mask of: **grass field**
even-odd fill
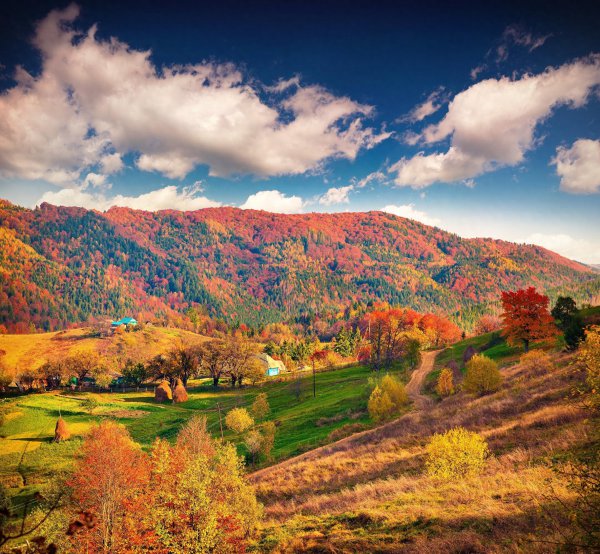
[[[94,423],[106,418],[112,418],[126,426],[135,441],[147,449],[158,436],[173,441],[182,425],[191,417],[197,414],[206,415],[210,431],[216,436],[221,435],[217,403],[221,406],[223,417],[229,409],[238,406],[249,407],[259,391],[267,394],[272,413],[267,417],[277,423],[277,431],[273,453],[274,462],[330,441],[329,434],[347,424],[372,426],[366,410],[371,371],[362,365],[332,371],[316,374],[317,396],[312,397],[312,376],[308,375],[300,379],[302,397],[298,402],[291,382],[271,382],[260,386],[233,390],[224,385],[216,391],[207,383],[189,389],[189,401],[179,404],[155,404],[152,392],[108,393],[45,393],[28,395],[4,402],[8,413],[5,423],[0,430],[0,479],[11,489],[16,507],[59,470],[68,469],[85,433]],[[67,423],[73,437],[65,443],[53,444],[54,427],[60,413]],[[100,404],[90,414],[81,404],[88,396],[94,396]],[[241,438],[224,428],[224,437],[239,444],[240,453],[244,452]],[[394,372],[405,380],[406,372]]]
[[[61,358],[75,352],[92,351],[108,359],[124,362],[128,356],[134,359],[147,359],[167,351],[179,341],[197,343],[205,341],[206,337],[180,329],[149,326],[136,331],[111,335],[104,337],[95,336],[91,328],[80,328],[57,332],[16,335],[12,334],[0,335],[0,356],[6,367],[23,371],[36,369],[50,359]]]

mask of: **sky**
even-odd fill
[[[104,210],[116,205],[154,211],[164,209],[192,210],[221,205],[286,213],[383,210],[469,237],[487,237],[538,244],[585,263],[600,264],[600,6],[599,2],[382,2],[232,2],[178,2],[174,8],[163,2],[85,1],[70,4],[28,0],[7,0],[0,6],[0,197],[30,208],[45,202]]]

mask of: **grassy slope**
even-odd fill
[[[262,386],[231,390],[225,385],[215,392],[210,385],[202,384],[189,390],[189,399],[186,403],[158,405],[153,401],[153,392],[101,394],[92,394],[100,403],[91,415],[80,404],[91,393],[49,393],[28,395],[9,401],[9,413],[6,423],[0,430],[0,479],[11,488],[17,505],[23,497],[53,476],[56,470],[69,468],[82,437],[93,423],[110,416],[126,426],[134,439],[144,447],[149,447],[157,436],[173,441],[184,422],[197,413],[207,415],[210,432],[220,435],[217,402],[222,406],[223,414],[237,405],[249,407],[259,391],[267,393],[271,409],[270,418],[278,424],[273,454],[274,460],[280,460],[329,441],[328,437],[331,432],[349,423],[355,424],[372,425],[366,412],[369,368],[356,366],[317,374],[317,398],[312,397],[312,376],[306,376],[301,379],[302,400],[296,401],[290,382],[267,382]],[[51,443],[59,411],[66,420],[73,437],[69,442],[59,444]],[[225,438],[239,443],[242,452],[241,438],[225,430]],[[399,377],[407,378],[404,371]]]
[[[39,367],[48,359],[62,357],[77,351],[95,351],[104,357],[115,359],[140,356],[143,360],[166,351],[175,343],[180,340],[200,342],[208,338],[180,329],[148,326],[142,330],[125,333],[119,333],[105,337],[95,336],[90,328],[81,328],[64,331],[45,333],[16,335],[12,334],[0,335],[0,351],[6,352],[2,357],[8,368],[18,368],[22,371]]]
[[[473,398],[461,393],[437,403],[426,413],[411,412],[383,430],[374,430],[337,448],[333,445],[325,451],[282,468],[274,468],[253,479],[259,496],[266,506],[266,523],[258,548],[262,551],[287,552],[521,552],[555,552],[556,546],[538,541],[561,541],[557,530],[568,531],[570,523],[557,501],[569,504],[573,494],[549,468],[549,461],[575,448],[586,448],[596,439],[592,431],[597,422],[589,419],[589,413],[571,398],[571,389],[581,377],[571,364],[572,356],[555,353],[556,369],[550,373],[527,370],[514,363],[503,366],[504,382],[500,392],[481,398]],[[432,434],[460,425],[480,433],[487,439],[492,455],[482,476],[448,482],[433,481],[424,472],[425,447]]]

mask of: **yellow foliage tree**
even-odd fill
[[[586,369],[587,374],[586,381],[591,393],[591,401],[594,407],[600,407],[600,326],[594,326],[586,332],[586,337],[580,347],[577,359],[580,364]]]
[[[402,383],[401,383],[388,374],[382,379],[380,384],[376,386],[372,392],[368,402],[368,410],[371,417],[375,420],[380,420],[388,418],[400,413],[402,409],[408,402],[408,396]]]
[[[428,474],[434,478],[449,479],[472,475],[480,473],[484,466],[489,453],[486,441],[478,433],[470,432],[463,428],[458,427],[441,434],[435,434],[431,439],[427,447],[427,458],[426,465]]]
[[[257,396],[251,407],[251,412],[255,420],[262,420],[268,415],[270,411],[270,407],[268,402],[267,393],[261,393],[257,395]]]
[[[245,408],[235,408],[228,412],[225,418],[225,422],[228,428],[238,433],[242,433],[254,425],[254,421],[253,419]]]
[[[462,385],[464,390],[472,394],[479,395],[489,394],[499,389],[502,382],[502,378],[497,365],[494,361],[482,355],[474,355],[466,365],[466,375]]]
[[[436,387],[436,391],[440,397],[446,397],[451,395],[455,392],[453,380],[453,372],[448,368],[443,368],[438,378]]]

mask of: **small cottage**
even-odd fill
[[[112,321],[110,326],[114,329],[118,328],[122,326],[137,326],[138,323],[136,319],[131,317],[124,317],[121,319],[116,321]]]
[[[285,364],[281,361],[276,360],[272,358],[272,357],[265,353],[262,353],[257,356],[264,366],[266,376],[274,376],[278,375],[282,372],[287,371]]]

